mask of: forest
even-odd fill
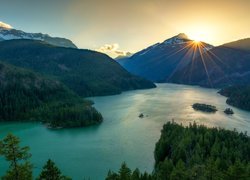
[[[186,127],[179,125],[174,122],[168,122],[163,127],[159,141],[156,144],[154,153],[155,159],[155,167],[153,173],[141,172],[138,168],[132,170],[123,162],[118,172],[111,171],[107,172],[106,180],[181,180],[179,179],[187,180],[191,179],[204,180],[233,180],[237,179],[248,180],[250,177],[250,139],[246,132],[245,133],[215,128],[210,128],[194,123]],[[9,134],[0,141],[0,154],[11,164],[3,179],[17,180],[22,179],[28,180],[33,179],[32,170],[34,167],[29,160],[31,156],[28,146],[20,147],[20,142],[19,138],[11,134]],[[52,160],[48,159],[38,179],[49,180],[54,180],[71,179],[68,177],[63,175]]]
[[[80,127],[92,124],[96,124],[102,122],[102,115],[92,106],[92,102],[84,100],[70,90],[61,83],[55,80],[49,79],[31,71],[5,64],[0,62],[0,121],[40,121],[47,124],[47,126],[52,128],[59,127]]]
[[[196,103],[192,105],[193,109],[200,111],[212,113],[214,113],[218,110],[217,109],[215,106],[204,104]]]
[[[250,177],[250,139],[247,135],[247,133],[239,133],[236,131],[214,128],[208,128],[204,126],[200,126],[195,123],[191,124],[187,127],[169,122],[163,126],[160,139],[156,144],[154,155],[155,157],[155,168],[152,174],[142,173],[137,169],[133,171],[127,167],[125,163],[123,163],[118,173],[109,171],[106,178],[108,180],[119,180],[123,179],[134,180],[181,180],[189,179],[206,180],[233,180],[237,179],[248,180]]]
[[[153,83],[147,80],[129,73],[109,56],[95,51],[71,48],[66,48],[53,46],[41,41],[25,40],[12,40],[0,42],[0,59],[5,62],[13,65],[31,70],[56,79],[61,82],[74,92],[82,97],[97,96],[120,94],[122,91],[138,89],[147,89],[156,87]]]
[[[218,92],[222,95],[228,97],[227,101],[227,104],[237,107],[244,110],[250,111],[250,86],[248,85],[234,85],[236,86],[232,86],[225,88],[222,89]]]

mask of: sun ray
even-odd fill
[[[191,65],[191,69],[189,75],[189,84],[191,82],[192,74],[193,69],[194,61],[196,54],[198,44],[197,46],[197,43],[194,47],[193,56],[192,55]]]
[[[200,53],[202,62],[207,76],[208,80],[209,83],[212,88],[213,86],[213,85],[210,78],[207,68],[206,63],[204,60],[203,53],[202,54],[201,49],[199,45],[198,48],[198,49]]]
[[[180,52],[185,50],[186,49],[193,44],[189,43],[187,44],[182,48],[177,51],[172,51],[170,55],[168,54],[167,56],[166,56],[166,55],[166,54],[159,56],[153,60],[156,62],[153,62],[157,65],[164,61],[170,57]],[[149,63],[144,65],[145,67],[146,68],[149,64],[151,62],[147,62]],[[161,61],[158,60],[159,58],[160,60]],[[166,57],[165,56],[164,58],[165,55]]]
[[[180,63],[182,63],[186,55],[190,53],[191,50],[191,54],[193,52],[194,54],[193,47],[189,48],[187,52],[183,55],[180,61],[177,65],[176,67],[172,72],[167,79],[168,82],[177,70],[178,68],[179,70],[179,66],[183,64]],[[190,46],[194,46],[194,43],[190,43]]]
[[[216,67],[224,76],[224,77],[229,79],[227,80],[230,82],[232,82],[230,78],[229,77],[228,78],[226,74],[222,69],[210,55],[206,50],[204,53],[204,56],[205,54],[208,58]],[[221,59],[217,59],[220,61],[221,63]],[[213,53],[211,52],[210,52],[211,54]]]

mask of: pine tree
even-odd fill
[[[109,180],[119,180],[119,175],[109,170],[107,177],[104,179]]]
[[[140,180],[140,176],[141,174],[138,168],[136,168],[133,172],[131,178],[133,180]]]
[[[53,161],[49,159],[45,165],[44,166],[42,172],[41,171],[39,178],[38,176],[38,180],[60,180],[71,179],[69,178],[68,178],[62,175],[60,170],[58,169]]]
[[[182,179],[183,180],[188,179],[187,176],[188,178],[186,171],[184,162],[180,159],[177,163],[176,167],[174,168],[171,174],[170,179],[173,180],[178,180]]]
[[[229,173],[227,175],[227,179],[231,180],[238,179],[246,179],[246,180],[250,178],[247,174],[246,169],[246,167],[238,160],[235,161],[237,162],[233,165],[229,167]]]
[[[21,147],[19,146],[20,142],[19,138],[11,134],[9,134],[1,141],[0,142],[0,155],[6,156],[5,157],[5,159],[10,162],[10,165],[8,170],[6,174],[2,179],[11,180],[31,180],[32,178],[32,166],[28,160],[31,156],[31,154],[27,152],[29,151],[29,147],[25,146],[26,147]]]
[[[131,176],[131,171],[127,166],[125,162],[121,165],[121,167],[119,171],[120,179],[125,180],[129,180]]]

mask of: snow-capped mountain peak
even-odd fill
[[[75,45],[68,39],[56,37],[52,37],[46,34],[38,33],[28,33],[20,30],[14,29],[10,26],[9,27],[4,25],[0,23],[0,41],[10,40],[17,39],[23,39],[38,40],[46,42],[49,44],[56,46],[64,47],[77,48],[76,45]]]
[[[5,29],[12,29],[12,26],[3,22],[0,21],[0,28]]]
[[[172,44],[170,45],[176,44],[180,44],[188,42],[186,41],[190,41],[190,40],[186,34],[182,33],[179,34],[171,38],[164,41],[163,43],[166,44]]]

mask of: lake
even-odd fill
[[[221,127],[232,130],[235,128],[239,131],[250,131],[250,113],[233,107],[235,114],[231,116],[225,115],[223,111],[225,108],[230,106],[226,104],[226,98],[218,94],[216,89],[209,89],[192,86],[169,84],[158,84],[156,89],[129,91],[119,95],[88,98],[95,102],[95,107],[102,113],[104,120],[101,125],[84,128],[57,130],[50,130],[39,123],[0,123],[0,138],[3,138],[8,132],[12,132],[21,139],[22,145],[26,145],[30,146],[32,155],[32,162],[35,166],[34,173],[36,177],[49,157],[54,161],[64,174],[76,179],[90,178],[93,179],[104,179],[109,169],[117,171],[122,162],[126,161],[129,167],[134,168],[138,167],[142,171],[152,172],[154,164],[154,158],[153,153],[155,145],[159,138],[162,125],[168,121],[173,121],[187,125],[193,121],[212,127]],[[211,114],[195,111],[191,108],[192,104],[197,102],[214,105],[218,108],[218,112]],[[0,157],[0,176],[3,175],[7,167],[5,160]],[[137,116],[141,113],[145,114],[144,119]]]

